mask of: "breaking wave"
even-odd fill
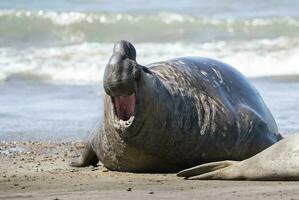
[[[44,44],[51,45],[57,45],[84,42],[111,42],[121,39],[127,39],[135,42],[142,43],[149,42],[164,43],[176,41],[185,42],[207,42],[223,40],[274,38],[283,36],[288,37],[293,37],[298,36],[299,28],[299,18],[295,16],[291,17],[286,16],[242,19],[236,18],[227,18],[223,19],[203,17],[169,12],[164,12],[140,14],[124,13],[92,12],[59,11],[9,10],[0,10],[0,44],[5,45],[21,44],[38,45]]]
[[[196,56],[209,57],[219,59],[235,67],[248,77],[279,76],[287,76],[292,75],[294,80],[294,75],[299,75],[299,66],[298,62],[299,52],[299,39],[282,38],[271,39],[264,39],[248,41],[223,41],[207,43],[167,43],[163,44],[159,43],[136,43],[137,55],[138,62],[145,65],[153,62],[170,59],[175,57],[190,56]],[[82,84],[87,84],[96,83],[102,80],[104,69],[112,52],[113,43],[81,43],[83,44],[49,47],[31,47],[20,50],[12,47],[6,47],[0,48],[0,80],[4,81],[17,80],[22,80],[41,81],[53,83]]]

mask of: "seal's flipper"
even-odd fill
[[[190,178],[190,180],[242,180],[243,178],[237,175],[237,176],[233,173],[227,173],[227,171],[231,172],[230,168],[232,167],[230,166],[226,168],[223,168],[213,171],[196,176]]]
[[[70,163],[69,165],[72,167],[85,167],[91,165],[96,165],[99,161],[99,160],[96,154],[89,143],[88,142],[85,146],[83,151],[79,158],[78,158]]]
[[[228,167],[236,163],[238,163],[238,161],[218,161],[220,162],[216,162],[208,163],[197,166],[181,171],[176,176],[183,177],[187,178],[200,175],[210,174],[210,172],[214,172],[220,169]]]

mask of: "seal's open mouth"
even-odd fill
[[[112,101],[112,107],[113,113],[112,117],[113,121],[113,125],[119,133],[120,132],[124,132],[127,128],[131,126],[135,118],[136,99],[136,95],[134,92],[132,95],[111,97]]]
[[[116,113],[117,117],[123,121],[126,121],[130,119],[134,114],[136,102],[136,97],[134,93],[132,95],[126,96],[118,96],[114,97],[114,101]]]

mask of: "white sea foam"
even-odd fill
[[[157,43],[139,43],[135,44],[138,62],[145,65],[152,62],[170,59],[175,57],[190,56],[198,56],[214,58],[221,60],[235,67],[244,74],[249,77],[254,77],[284,75],[299,75],[299,39],[282,38],[278,38],[273,40],[268,39],[248,41],[219,42],[198,44],[172,43],[161,44]],[[7,80],[20,77],[31,79],[36,79],[53,83],[86,84],[99,82],[103,77],[104,68],[112,52],[113,43],[83,43],[81,44],[58,47],[42,48],[33,47],[22,49],[8,48],[0,48],[0,80]]]
[[[288,16],[282,17],[252,18],[241,20],[234,18],[219,19],[215,18],[207,17],[199,17],[191,15],[185,14],[180,14],[172,12],[162,12],[151,14],[118,13],[96,12],[63,11],[25,10],[5,9],[0,11],[0,17],[12,17],[22,18],[41,19],[47,19],[51,20],[55,24],[65,26],[77,23],[86,22],[90,23],[97,22],[108,24],[114,24],[121,21],[126,21],[134,23],[142,21],[160,21],[166,23],[166,24],[188,22],[207,24],[214,25],[232,25],[236,24],[241,23],[246,26],[268,26],[272,25],[276,23],[282,23],[290,25],[299,26],[298,18]]]
[[[11,17],[23,18],[28,17],[26,18],[45,19],[49,19],[53,23],[61,26],[65,26],[77,23],[86,22],[91,23],[95,22],[99,22],[105,24],[114,24],[121,21],[126,21],[134,23],[141,21],[150,20],[155,20],[163,22],[167,24],[175,23],[180,22],[195,22],[196,18],[191,16],[178,14],[177,13],[161,12],[157,14],[149,15],[142,15],[123,13],[118,13],[114,14],[108,13],[80,12],[70,11],[66,12],[50,11],[38,10],[40,11],[20,10],[0,10],[0,17],[6,16]],[[205,23],[209,23],[210,19],[204,18]],[[216,20],[211,20],[212,24]]]
[[[123,38],[129,39],[139,43],[151,42],[158,43],[168,43],[180,41],[185,42],[207,42],[225,40],[246,40],[266,38],[274,38],[283,36],[288,37],[297,37],[299,30],[299,16],[289,16],[242,18],[230,17],[222,18],[192,15],[187,13],[163,12],[135,13],[125,12],[121,13],[107,12],[53,11],[37,10],[11,10],[0,10],[0,24],[2,28],[0,31],[0,45],[3,46],[15,44],[40,46],[44,44],[48,45],[57,44],[62,45],[74,43],[95,42],[111,42]],[[149,31],[148,27],[151,27]]]

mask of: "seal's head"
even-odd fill
[[[121,40],[123,41],[116,42],[113,50],[113,54],[110,59],[105,69],[104,77],[103,79],[104,83],[104,87],[106,94],[110,96],[111,104],[113,125],[118,132],[125,135],[125,132],[129,132],[132,133],[126,130],[132,126],[135,117],[136,111],[136,107],[138,96],[137,92],[138,90],[138,81],[140,77],[140,72],[141,68],[136,61],[136,51],[134,47],[131,43]]]

